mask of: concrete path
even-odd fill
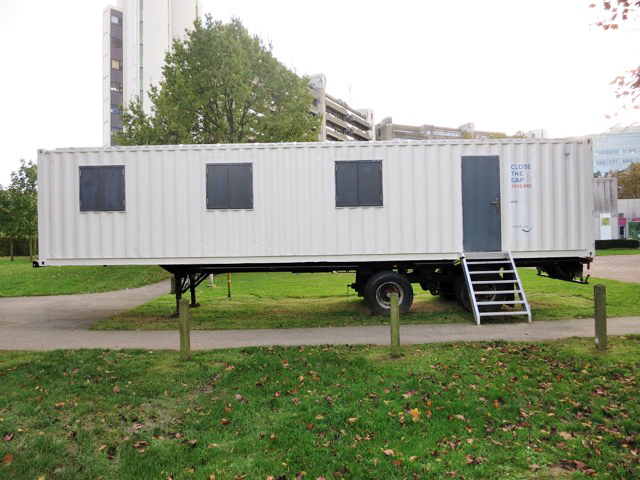
[[[179,335],[177,331],[89,331],[86,327],[74,328],[45,327],[35,328],[15,326],[0,327],[0,350],[44,350],[89,348],[112,349],[135,348],[150,350],[166,349],[179,350]],[[262,330],[198,331],[191,332],[191,346],[193,350],[231,348],[254,346],[288,345],[361,344],[388,345],[390,341],[390,326],[368,326],[362,327],[317,328]],[[557,321],[509,324],[499,324],[476,326],[472,324],[434,325],[407,325],[401,327],[401,343],[406,344],[493,340],[532,341],[554,339],[576,336],[594,336],[594,319],[571,319]],[[610,335],[640,333],[640,317],[609,318],[608,331]]]
[[[584,274],[589,274],[593,277],[611,279],[625,282],[640,283],[640,254],[636,255],[619,255],[597,256],[591,265],[589,270],[585,269]]]
[[[138,288],[101,293],[66,295],[0,298],[0,333],[3,338],[9,329],[35,330],[62,330],[66,332],[76,330],[86,330],[97,320],[109,317],[149,301],[170,291],[170,279],[159,283]]]

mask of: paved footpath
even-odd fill
[[[589,269],[584,268],[584,275],[589,274],[593,277],[611,279],[625,282],[640,283],[640,254],[635,255],[618,255],[596,256]]]
[[[178,331],[90,331],[90,326],[96,321],[146,302],[169,291],[169,281],[157,284],[123,291],[93,294],[38,297],[0,298],[0,350],[42,350],[92,348],[113,349],[131,348],[179,350]],[[532,341],[563,338],[574,336],[594,336],[594,319],[571,319],[555,321],[540,321],[532,323],[496,324],[406,325],[401,327],[401,343],[406,344],[491,340]],[[191,331],[191,349],[212,349],[277,345],[370,344],[385,345],[390,343],[389,326],[259,330]],[[590,272],[595,277],[610,278],[626,281],[640,282],[640,255],[597,257]],[[608,319],[609,335],[640,334],[640,316]]]
[[[43,350],[88,348],[111,349],[137,348],[151,350],[167,349],[179,350],[179,335],[177,331],[91,331],[84,329],[39,329],[9,328],[5,327],[0,330],[0,350]],[[247,347],[252,346],[291,345],[360,344],[387,345],[391,342],[389,326],[369,326],[363,327],[316,328],[261,330],[191,331],[191,346],[192,350]],[[442,325],[406,325],[401,327],[401,344],[439,343],[443,342],[497,340],[520,341],[537,341],[579,336],[594,336],[594,323],[593,319],[573,319],[546,322],[482,325],[464,324]],[[640,334],[640,316],[608,319],[608,335]]]

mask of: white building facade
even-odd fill
[[[152,85],[158,85],[161,78],[166,53],[171,49],[173,40],[184,34],[185,30],[193,28],[193,22],[202,15],[201,1],[193,0],[118,0],[118,6],[107,6],[103,13],[103,144],[107,146],[112,144],[112,136],[114,132],[122,129],[120,106],[140,97],[145,112],[150,113],[151,107],[148,94]]]

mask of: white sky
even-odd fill
[[[616,76],[640,64],[640,20],[623,26],[620,32],[604,32],[593,25],[601,12],[587,7],[601,0],[394,0],[325,0],[317,3],[294,0],[202,0],[205,12],[227,22],[232,14],[240,18],[248,29],[272,44],[275,57],[300,74],[325,73],[328,92],[357,108],[373,108],[377,122],[390,115],[398,123],[455,127],[473,121],[477,129],[510,133],[545,127],[552,137],[576,136],[602,132],[617,123],[628,124],[640,120],[640,110],[624,111],[609,84]],[[0,43],[3,47],[3,66],[0,83],[3,99],[0,120],[0,184],[8,185],[10,172],[18,168],[20,158],[36,160],[38,148],[84,147],[102,145],[102,12],[109,0],[34,0],[28,1],[0,0]],[[607,120],[604,115],[617,113],[621,116]]]

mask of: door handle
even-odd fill
[[[492,205],[498,210],[500,210],[500,200],[499,198],[495,198],[497,199],[493,202],[491,202],[491,206]]]

